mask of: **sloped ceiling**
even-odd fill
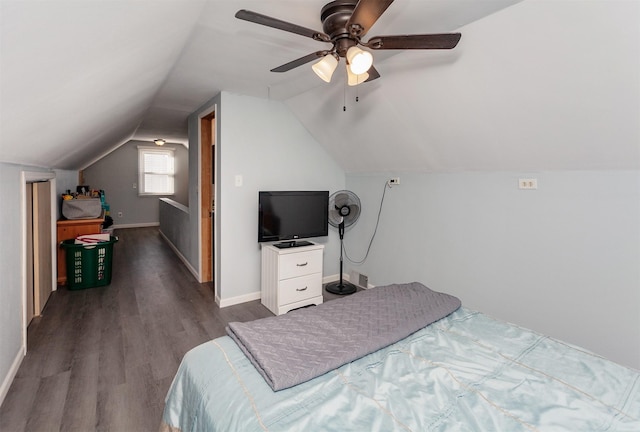
[[[632,162],[638,139],[638,66],[638,2],[617,1],[594,2],[518,0],[396,0],[371,30],[369,35],[463,31],[463,38],[457,49],[446,52],[375,52],[375,63],[383,78],[346,90],[340,73],[327,85],[311,73],[309,65],[278,75],[268,70],[326,46],[314,40],[234,19],[235,12],[242,7],[320,30],[319,12],[326,0],[93,1],[89,2],[55,0],[38,2],[1,0],[0,9],[0,161],[64,169],[80,169],[130,139],[149,141],[157,137],[186,144],[186,117],[221,90],[286,102],[305,126],[348,172],[401,170],[514,169],[580,169],[637,167],[640,162]],[[586,149],[589,157],[575,157],[576,151]]]
[[[442,172],[475,170],[497,171],[603,170],[640,169],[640,2],[610,1],[546,1],[527,0],[463,27],[461,42],[455,50],[434,53],[402,52],[377,67],[383,77],[370,85],[344,90],[344,86],[329,86],[292,97],[286,102],[311,132],[350,173],[407,171]]]

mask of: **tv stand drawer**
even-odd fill
[[[292,278],[315,273],[322,273],[322,250],[317,249],[302,252],[285,254],[280,257],[279,266],[279,278],[280,280]]]
[[[322,277],[321,273],[316,273],[310,275],[284,280],[280,282],[278,295],[280,305],[302,301],[311,297],[316,297],[322,294]]]
[[[261,255],[261,303],[277,315],[285,313],[289,310],[307,305],[322,303],[322,289],[323,245],[313,244],[309,246],[282,249],[271,245],[263,245]]]

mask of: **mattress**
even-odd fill
[[[640,374],[634,370],[609,361],[590,352],[517,326],[497,320],[476,311],[462,307],[451,314],[395,343],[303,383],[280,391],[274,391],[232,339],[225,336],[196,347],[185,355],[168,393],[161,428],[166,431],[467,431],[640,431]]]
[[[273,389],[277,391],[306,381],[387,346],[448,315],[460,307],[461,303],[459,299],[448,294],[433,291],[419,282],[382,286],[362,291],[336,301],[327,302],[311,308],[291,311],[285,315],[260,319],[246,323],[230,322],[226,332],[238,345]]]

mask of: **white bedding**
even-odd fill
[[[392,345],[295,387],[274,392],[232,340],[226,336],[204,344],[186,354],[167,396],[161,429],[176,431],[468,431],[640,431],[640,373],[578,348],[464,308]]]

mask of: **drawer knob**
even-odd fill
[[[307,265],[309,263],[307,262],[303,262],[305,263],[301,263],[295,264],[299,267],[303,267]]]
[[[296,288],[296,292],[297,291],[301,292],[307,290],[308,287],[306,286],[303,288]]]

